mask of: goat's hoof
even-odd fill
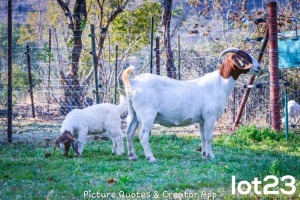
[[[137,161],[138,159],[138,157],[129,157],[129,160],[132,161]]]
[[[205,158],[206,158],[207,154],[206,156],[206,152],[202,152],[202,157]]]
[[[214,154],[209,154],[206,156],[207,157],[205,158],[212,159],[215,157]]]
[[[135,155],[129,155],[129,160],[132,161],[137,161],[138,159],[139,158]]]
[[[124,152],[125,151],[112,151],[112,154],[118,156],[122,155]]]
[[[152,157],[146,157],[147,160],[151,163],[156,163],[157,161],[154,157],[150,158]]]
[[[125,152],[119,152],[115,154],[118,156],[120,156]]]
[[[74,153],[74,156],[77,157],[82,157],[82,154],[80,154]]]
[[[149,163],[157,163],[157,160],[155,159],[148,159],[149,161]]]

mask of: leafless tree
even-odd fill
[[[174,62],[174,57],[173,52],[171,46],[171,40],[170,27],[172,15],[172,1],[174,0],[164,0],[162,3],[163,7],[162,22],[163,40],[164,48],[165,46],[166,61],[167,75],[168,77],[176,79],[176,68]]]
[[[70,71],[66,74],[60,69],[60,74],[62,82],[64,86],[64,99],[62,103],[62,109],[63,113],[67,113],[73,109],[82,106],[83,97],[82,88],[80,84],[78,74],[79,66],[79,62],[82,49],[82,33],[85,27],[87,19],[86,2],[85,0],[76,0],[74,6],[73,15],[69,8],[69,0],[65,2],[61,0],[57,0],[57,2],[63,10],[68,21],[68,28],[72,31],[73,37],[72,60]]]
[[[79,62],[82,49],[82,33],[85,27],[87,20],[87,15],[86,0],[75,0],[74,8],[72,13],[69,8],[70,0],[62,1],[64,0],[57,0],[57,2],[60,6],[64,12],[68,22],[68,28],[72,30],[73,34],[72,62],[70,71],[66,75],[61,69],[60,74],[64,88],[65,93],[62,107],[65,112],[68,112],[74,108],[81,107],[83,106],[83,101],[85,94],[84,90],[85,86],[91,79],[93,74],[93,70],[86,76],[80,85],[78,74],[79,66]],[[125,8],[129,1],[130,0],[117,1],[97,0],[96,2],[99,7],[99,26],[101,31],[98,37],[97,60],[98,68],[100,71],[99,76],[101,77],[103,74],[103,65],[101,61],[101,57],[103,53],[104,44],[107,34],[108,29],[110,25],[114,20]],[[104,14],[109,10],[110,10],[108,15]]]

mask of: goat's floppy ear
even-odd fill
[[[65,137],[63,136],[59,136],[55,141],[55,146],[59,147],[59,145],[61,142],[62,144]]]
[[[55,143],[56,143],[58,147],[59,145],[59,143],[65,143],[69,141],[71,139],[65,134],[62,135],[56,139]]]
[[[60,143],[64,144],[65,148],[65,153],[66,157],[68,154],[68,150],[69,152],[70,146],[73,144],[71,144],[74,139],[72,135],[69,131],[64,131],[61,136],[58,137],[55,142],[56,146],[54,147],[58,146],[58,148]]]
[[[249,69],[253,66],[251,58],[248,55],[248,54],[240,50],[239,49],[238,53],[234,53],[231,58],[234,64],[240,69]]]

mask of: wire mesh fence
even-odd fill
[[[68,48],[53,48],[51,51],[49,48],[33,46],[22,47],[13,50],[18,57],[14,57],[13,70],[13,133],[17,135],[25,135],[29,138],[43,137],[47,138],[52,137],[56,137],[59,133],[60,126],[64,118],[67,113],[64,99],[66,95],[66,89],[61,77],[60,71],[68,71],[72,61],[65,55],[70,55],[71,50]],[[266,51],[262,63],[262,72],[257,78],[253,86],[247,86],[248,75],[243,75],[239,78],[227,104],[225,111],[215,128],[215,132],[220,133],[230,133],[246,87],[253,87],[241,120],[241,124],[254,124],[265,127],[270,126],[269,93],[269,72],[267,63],[268,53]],[[101,61],[98,78],[99,82],[99,94],[101,102],[113,102],[116,91],[114,89],[116,83],[119,89],[123,87],[120,78],[123,69],[132,64],[136,66],[135,74],[144,73],[149,72],[150,53],[148,47],[138,53],[128,54],[124,56],[117,57],[116,55],[123,55],[125,50],[119,48],[117,53],[114,48],[104,48],[104,55]],[[178,73],[183,81],[199,78],[205,74],[214,71],[219,67],[218,60],[219,51],[199,51],[183,50],[177,51],[177,47],[175,44],[174,49],[176,66],[180,65],[180,70]],[[77,91],[81,93],[82,99],[78,102],[73,103],[74,108],[82,108],[92,105],[96,103],[95,86],[92,76],[89,75],[93,68],[90,56],[79,63],[82,68],[79,72],[82,78],[80,87]],[[4,138],[7,130],[7,96],[6,91],[7,87],[7,64],[5,59],[1,59],[0,78],[1,105],[0,110],[0,130],[2,139]],[[287,77],[290,81],[288,88],[289,98],[299,102],[300,96],[298,75],[300,69],[281,70],[281,112],[283,117],[284,113],[283,108],[284,107],[283,94],[285,88],[283,84]],[[167,128],[160,126],[155,126],[154,131],[158,133],[164,132],[177,133],[193,133],[198,134],[198,128],[196,124],[191,126],[182,128]],[[165,58],[163,49],[155,49],[159,54],[159,59],[154,57],[152,62],[159,62],[158,66],[161,75],[165,76],[167,73],[165,66]],[[85,46],[83,48],[88,52],[91,47]],[[89,76],[88,84],[82,84],[86,79]],[[253,55],[258,54],[254,50]]]
[[[36,43],[28,43],[29,53],[25,45],[20,45],[15,42],[12,48],[13,64],[13,91],[12,95],[13,103],[13,134],[26,134],[31,138],[35,136],[57,136],[62,122],[66,114],[74,108],[83,108],[97,103],[96,94],[99,95],[100,102],[108,102],[113,103],[119,94],[115,89],[115,84],[119,88],[123,88],[120,76],[123,69],[130,65],[136,66],[135,75],[150,72],[150,63],[153,62],[153,73],[159,72],[163,76],[167,76],[165,50],[161,40],[157,42],[158,46],[154,49],[153,58],[150,58],[150,47],[144,47],[136,51],[120,47],[116,50],[116,44],[105,43],[97,68],[99,72],[95,78],[93,72],[94,65],[91,45],[87,42],[83,44],[78,73],[79,80],[66,84],[69,79],[63,76],[69,72],[72,64],[72,46],[69,41],[71,37],[66,27],[58,30],[42,22],[46,14],[45,7],[46,1],[36,1],[29,3],[29,10],[24,11],[23,4],[17,3],[13,8],[15,20],[21,24],[14,26],[27,25],[28,21],[22,13],[30,11],[40,14],[36,24],[31,24],[38,33],[40,41]],[[270,126],[269,91],[268,51],[266,50],[261,64],[263,69],[261,74],[257,77],[253,86],[246,86],[249,76],[243,75],[239,78],[226,106],[225,111],[214,130],[219,133],[226,133],[230,132],[244,93],[247,87],[253,87],[241,120],[241,124],[254,124],[265,127]],[[198,78],[219,68],[218,55],[223,49],[210,48],[209,42],[216,42],[221,37],[207,37],[189,32],[178,37],[172,37],[172,49],[174,53],[174,62],[181,80],[189,80]],[[7,47],[4,43],[0,45],[0,135],[4,139],[7,132],[7,70]],[[290,98],[300,102],[299,69],[280,70],[281,84],[281,97],[280,101],[282,118],[284,114],[283,94],[286,87]],[[252,35],[248,33],[243,34],[236,30],[231,33],[231,37],[238,41],[239,46],[247,40],[251,43],[248,49],[255,58],[258,53],[257,47],[261,42],[248,39]],[[198,133],[197,124],[183,128],[167,128],[160,126],[155,126],[155,132],[165,132]],[[218,21],[222,20],[215,20],[214,27],[211,31],[217,36],[225,33]],[[83,41],[90,41],[90,34],[83,34]],[[107,38],[110,42],[110,36],[121,34],[108,32]],[[3,22],[7,20],[7,13],[2,13]],[[255,30],[255,25],[249,25],[249,31]],[[134,40],[133,36],[128,33],[128,41]],[[7,5],[3,3],[0,7],[7,11]],[[285,79],[289,82],[289,86],[284,87]],[[227,34],[226,40],[232,41]],[[61,11],[53,11],[57,15]],[[102,27],[94,27],[99,31]],[[95,83],[94,79],[98,79],[98,84]],[[196,22],[201,21],[197,17]],[[8,36],[4,34],[1,38]],[[85,32],[89,32],[87,27]]]

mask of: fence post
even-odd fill
[[[118,45],[116,45],[115,50],[115,67],[114,72],[115,70],[114,86],[114,104],[118,103],[117,102],[117,79],[118,73],[117,75],[118,60]]]
[[[268,5],[269,28],[269,41],[270,39],[269,48],[269,60],[270,82],[270,105],[271,115],[272,129],[278,131],[280,130],[280,102],[279,81],[278,56],[278,41],[277,31],[278,33],[277,26],[277,2],[275,1],[271,1]]]
[[[99,92],[98,87],[99,87],[98,82],[98,66],[96,54],[95,41],[95,35],[94,26],[92,23],[91,28],[91,34],[89,35],[91,38],[92,48],[92,52],[89,53],[92,55],[93,59],[94,72],[94,76],[95,90],[92,92],[95,93],[96,101],[97,104],[101,103],[100,102],[99,96]]]
[[[12,143],[12,128],[13,130],[12,121],[12,97],[12,0],[8,0],[8,21],[7,25],[8,29],[7,28],[8,42],[8,47],[7,51],[8,61],[8,69],[7,73],[8,77],[7,96],[7,109],[8,107],[7,114],[8,123],[7,128],[7,132],[8,142],[11,143]]]
[[[108,42],[108,64],[110,71],[111,69],[111,37],[109,32],[107,36]]]
[[[158,35],[156,38],[156,49],[155,47],[156,55],[156,74],[159,75],[160,75],[160,38]]]
[[[49,29],[49,37],[48,46],[49,46],[48,53],[48,90],[47,95],[50,95],[50,85],[51,69],[51,29]],[[48,104],[47,109],[48,114],[49,112],[49,107],[50,101],[49,103],[50,98],[47,98]]]
[[[26,53],[25,53],[27,58],[28,72],[29,88],[30,95],[31,101],[32,113],[32,117],[35,118],[35,110],[34,103],[33,90],[32,77],[31,68],[31,64],[30,49],[28,44],[26,47]]]
[[[180,67],[181,67],[180,63],[181,59],[180,50],[180,36],[178,33],[177,41],[178,45],[177,43],[178,48],[177,52],[178,50],[178,80],[181,80]]]
[[[151,23],[150,36],[150,72],[152,75],[153,69],[153,28],[154,22],[154,18],[152,15],[151,19]]]

